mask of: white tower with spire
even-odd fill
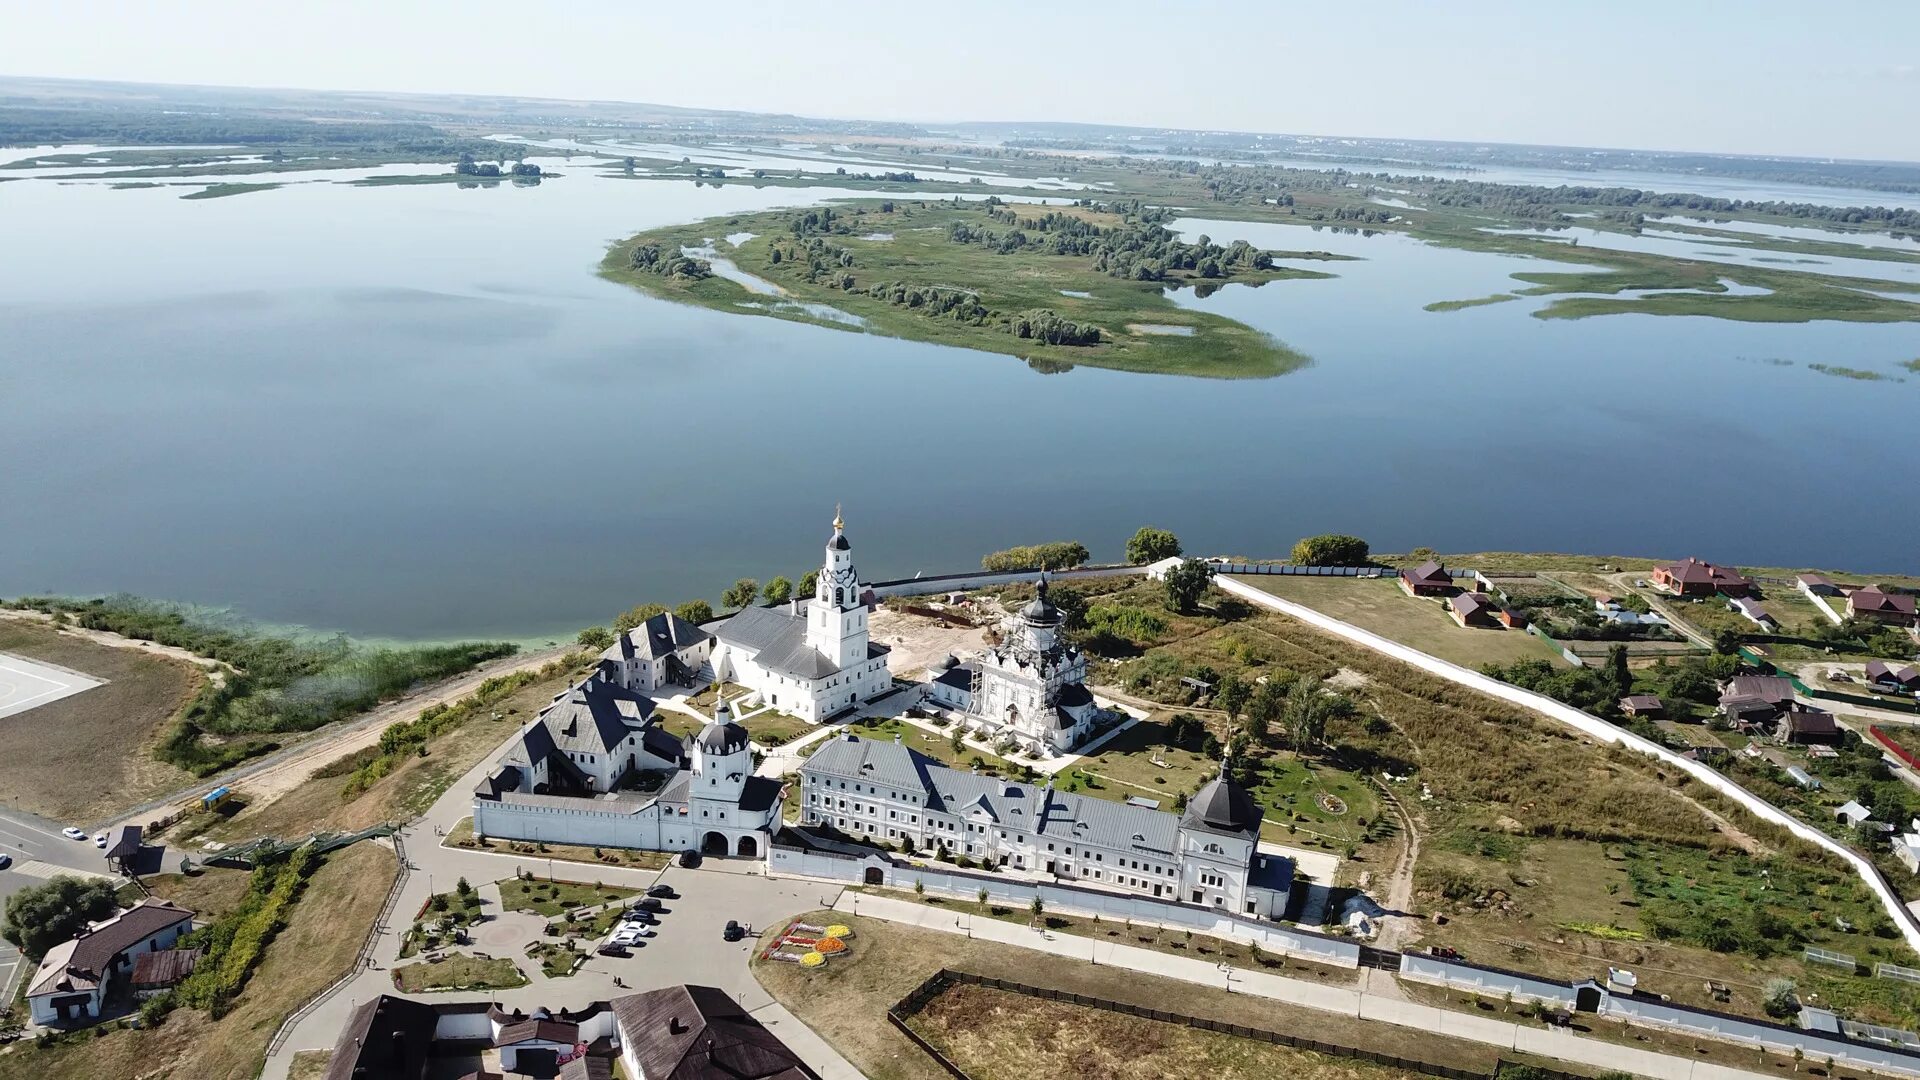
[[[837,667],[845,670],[869,659],[868,610],[862,601],[841,512],[837,505],[832,535],[826,545],[824,563],[818,576],[813,602],[809,607],[806,642]]]

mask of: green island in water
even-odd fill
[[[1271,336],[1227,317],[1180,307],[1168,291],[1331,275],[1275,264],[1276,255],[1245,243],[1184,242],[1163,224],[1174,214],[1131,202],[1046,207],[988,201],[886,199],[733,216],[651,230],[612,246],[602,264],[603,275],[669,299],[720,309],[1014,355],[1040,370],[1065,370],[1072,365],[1221,378],[1258,378],[1285,374],[1310,361]]]

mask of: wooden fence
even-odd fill
[[[888,1009],[888,1022],[931,1057],[940,1067],[956,1080],[971,1080],[970,1076],[906,1023],[934,998],[955,984],[979,986],[1048,1001],[1056,1001],[1123,1015],[1174,1024],[1345,1059],[1357,1060],[1451,1080],[1487,1080],[1498,1075],[1505,1062],[1499,1062],[1489,1074],[1257,1028],[1022,983],[942,968]]]

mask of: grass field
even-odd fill
[[[0,651],[76,670],[108,681],[91,689],[0,720],[0,742],[9,749],[0,768],[0,801],[61,821],[90,822],[192,781],[189,773],[156,760],[153,751],[175,713],[197,692],[205,677],[196,667],[129,648],[110,648],[76,636],[60,634],[47,624],[0,618]]]
[[[1152,1007],[1174,1006],[1190,1014],[1420,1058],[1465,1069],[1489,1071],[1497,1051],[1432,1034],[1299,1009],[1278,1008],[1270,1001],[1111,967],[1059,963],[1021,948],[833,912],[818,912],[803,920],[845,922],[857,932],[852,954],[811,972],[792,964],[756,961],[752,970],[769,993],[820,1034],[871,1080],[942,1080],[948,1075],[884,1021],[885,1010],[942,966]]]
[[[293,909],[288,923],[267,948],[260,965],[226,1015],[215,1021],[197,1010],[176,1009],[161,1027],[142,1030],[106,1029],[102,1037],[82,1035],[45,1049],[24,1040],[0,1052],[0,1080],[46,1080],[53,1077],[151,1077],[243,1080],[260,1074],[267,1044],[283,1018],[315,992],[332,983],[350,968],[397,869],[391,850],[363,842],[331,855],[310,879],[305,893]]]
[[[296,1052],[290,1064],[288,1080],[324,1080],[332,1052],[331,1050],[305,1050]]]
[[[289,838],[328,829],[351,831],[388,821],[410,818],[424,811],[448,786],[498,747],[520,725],[528,721],[578,674],[570,672],[530,683],[479,716],[429,742],[426,757],[413,756],[352,800],[343,798],[354,769],[362,758],[371,756],[373,748],[323,769],[297,788],[258,808],[251,805],[229,818],[212,815],[198,817],[175,828],[176,836],[189,837],[202,834],[226,842],[268,835]],[[245,783],[238,786],[239,797],[246,799]],[[494,711],[502,716],[498,722],[490,718]]]
[[[852,253],[856,291],[839,289],[840,266],[818,283],[808,281],[806,260],[770,261],[773,240],[788,241],[791,210],[729,217],[651,231],[614,246],[602,264],[602,275],[666,298],[737,313],[789,318],[846,330],[860,328],[806,311],[717,275],[694,283],[630,269],[629,253],[639,244],[658,244],[665,251],[702,247],[707,240],[744,232],[758,235],[720,253],[745,271],[773,283],[795,301],[826,305],[864,320],[872,332],[1017,356],[1035,365],[1083,365],[1124,370],[1232,378],[1275,376],[1303,366],[1308,359],[1264,334],[1230,319],[1177,306],[1158,283],[1121,280],[1094,269],[1091,256],[1041,254],[1033,248],[1005,256],[982,244],[950,242],[946,230],[954,222],[1006,231],[980,206],[900,199],[891,213],[872,200],[844,203],[835,209],[858,222],[851,235],[831,235],[829,242]],[[1017,337],[998,328],[933,317],[860,292],[868,285],[883,282],[974,291],[982,304],[1004,315],[1045,308],[1077,323],[1099,325],[1104,340],[1088,346],[1051,345]],[[1235,276],[1255,285],[1287,277],[1328,277],[1320,271],[1278,269]],[[1184,328],[1188,334],[1134,332],[1137,325]],[[1102,224],[1117,224],[1119,218],[1105,215]],[[865,239],[884,232],[890,239]]]
[[[908,1024],[976,1080],[1019,1080],[1036,1075],[1098,1077],[1119,1080],[1251,1080],[1285,1076],[1294,1080],[1385,1080],[1418,1075],[1354,1060],[1333,1058],[1263,1042],[975,986],[955,985],[934,998]]]
[[[1390,579],[1329,578],[1255,575],[1240,580],[1263,591],[1296,602],[1446,660],[1476,669],[1484,663],[1506,664],[1523,659],[1542,659],[1564,666],[1558,651],[1536,636],[1512,629],[1467,629],[1454,622],[1440,600],[1408,596]]]

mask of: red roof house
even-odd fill
[[[1415,569],[1401,571],[1398,576],[1399,584],[1410,596],[1451,596],[1459,591],[1451,575],[1438,561],[1430,559]]]
[[[1752,582],[1734,569],[1704,562],[1694,557],[1682,562],[1659,566],[1652,571],[1651,578],[1655,584],[1678,596],[1703,597],[1721,594],[1731,597],[1752,596],[1755,590]]]
[[[1847,606],[1849,616],[1896,625],[1913,625],[1916,620],[1916,598],[1909,594],[1890,592],[1880,585],[1869,585],[1849,593]]]

